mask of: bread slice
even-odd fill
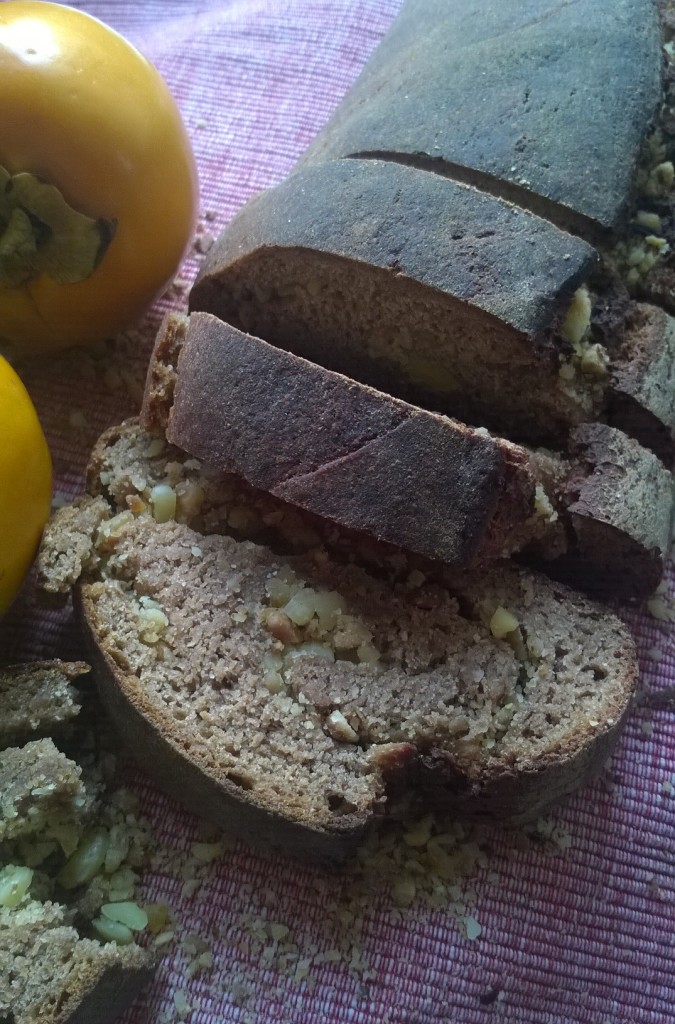
[[[378,157],[406,162],[468,182],[485,191],[493,192],[584,233],[617,227],[625,210],[645,138],[654,122],[662,99],[662,50],[657,5],[649,0],[587,0],[555,6],[535,0],[408,0],[349,93],[301,159],[301,166],[348,157]]]
[[[504,563],[473,578],[451,571],[442,582],[426,578],[400,550],[373,555],[370,572],[355,561],[359,546],[342,542],[336,527],[319,536],[312,520],[231,478],[221,476],[132,424],[104,435],[93,454],[78,538],[77,511],[57,512],[45,535],[42,558],[51,590],[72,584],[68,552],[75,541],[88,553],[74,593],[105,703],[132,751],[166,790],[233,833],[317,860],[339,860],[386,807],[388,792],[408,787],[447,809],[517,821],[535,817],[591,777],[608,757],[629,707],[637,672],[634,647],[628,631],[613,614],[547,579]]]
[[[656,440],[658,455],[670,462],[673,456],[672,403],[657,400],[675,391],[675,335],[670,318],[663,316],[656,345],[663,354],[655,366],[641,359],[642,338],[620,345],[623,325],[601,344],[592,338],[592,296],[578,288],[589,276],[597,255],[590,247],[535,216],[490,196],[419,169],[381,161],[354,159],[307,167],[249,202],[224,231],[204,262],[190,295],[190,310],[209,312],[237,328],[378,389],[476,425],[484,425],[508,438],[561,447],[574,425],[604,418],[612,405],[614,426],[631,431],[637,420],[614,395],[614,381],[627,390],[653,428],[639,435]]]
[[[610,422],[623,424],[627,433],[667,460],[675,433],[675,407],[673,383],[675,379],[675,320],[663,310],[655,306],[636,302],[628,308],[619,354],[612,367],[608,395],[608,418]]]
[[[553,472],[548,459],[543,469],[525,449],[441,416],[421,410],[244,334],[209,314],[195,313],[188,319],[169,313],[159,331],[150,365],[142,415],[143,425],[164,427],[168,441],[220,471],[238,473],[254,486],[348,528],[454,565],[465,566],[507,556],[528,538],[560,533],[545,486]]]
[[[417,408],[242,333],[209,314],[193,313],[188,319],[169,313],[160,327],[150,364],[141,420],[149,429],[164,429],[170,442],[220,471],[239,473],[252,485],[350,529],[461,568],[483,564],[519,551],[553,563],[548,569],[614,595],[635,596],[652,592],[660,579],[669,542],[673,492],[672,477],[657,457],[618,431],[601,424],[586,424],[573,430],[569,459],[550,452],[534,452],[446,418]]]

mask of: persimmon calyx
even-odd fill
[[[0,165],[0,290],[22,287],[41,275],[46,275],[59,284],[72,284],[87,279],[100,263],[115,233],[116,221],[103,218],[91,218],[70,206],[56,187],[27,172],[12,175]]]

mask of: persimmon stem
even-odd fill
[[[69,205],[57,187],[28,172],[12,175],[0,165],[0,289],[23,287],[43,274],[60,284],[78,283],[89,277],[102,260],[115,234],[116,224],[115,219],[90,217]]]

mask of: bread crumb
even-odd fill
[[[183,990],[178,990],[174,992],[173,997],[174,1004],[179,1021],[186,1021],[192,1010],[192,1006],[188,1000],[187,995]]]

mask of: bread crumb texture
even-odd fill
[[[53,587],[71,580],[69,554],[78,543],[86,549],[81,593],[86,615],[105,656],[121,678],[126,695],[175,747],[208,775],[237,788],[258,806],[320,830],[346,815],[366,820],[383,801],[389,779],[428,757],[469,779],[489,778],[492,773],[530,771],[551,757],[573,758],[594,736],[614,728],[626,709],[634,672],[632,645],[619,621],[599,607],[511,567],[497,568],[475,581],[458,576],[442,587],[418,571],[400,571],[395,579],[336,558],[301,516],[267,496],[257,495],[234,478],[210,476],[199,464],[132,426],[112,433],[100,448],[90,486],[95,495],[80,509],[80,534],[74,510],[58,511],[45,539],[42,560]],[[175,493],[175,519],[157,518],[152,497],[160,486]]]

